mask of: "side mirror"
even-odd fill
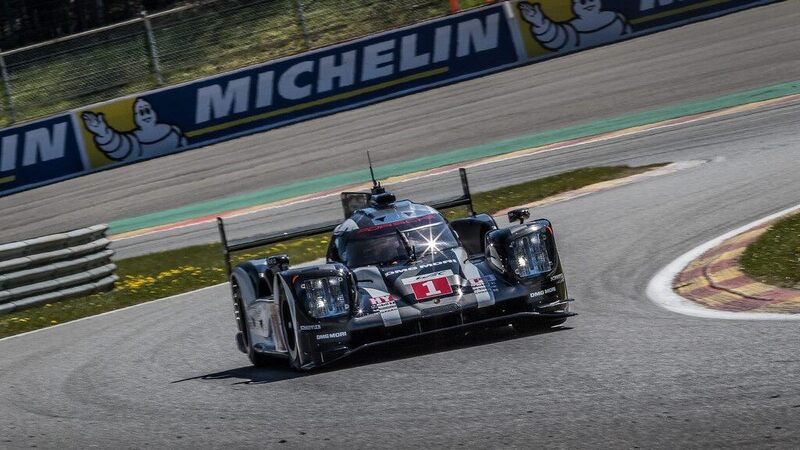
[[[522,208],[520,209],[516,209],[508,212],[507,217],[508,215],[509,222],[514,222],[519,221],[520,224],[523,224],[525,220],[530,218],[530,211],[526,208]]]
[[[268,257],[266,261],[267,268],[273,273],[288,270],[289,268],[289,257],[285,254]]]
[[[370,193],[356,192],[341,192],[341,201],[345,219],[349,218],[356,210],[363,209],[369,206],[371,195]]]

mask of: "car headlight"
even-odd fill
[[[349,295],[349,291],[344,277],[338,276],[327,277],[303,280],[298,286],[300,293],[301,300],[305,308],[309,315],[317,319],[337,316],[349,313],[350,309]]]
[[[547,234],[543,233],[532,233],[518,238],[512,241],[510,245],[510,252],[508,260],[511,269],[519,278],[528,278],[548,273],[552,271],[553,267],[553,262],[549,255],[546,244]]]

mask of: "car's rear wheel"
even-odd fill
[[[255,352],[252,346],[252,340],[250,339],[248,321],[247,315],[242,298],[241,290],[237,282],[233,281],[232,286],[233,296],[237,310],[242,329],[241,334],[241,339],[243,346],[247,353],[248,357],[253,365],[257,367],[267,367],[272,365],[272,359],[267,356]]]

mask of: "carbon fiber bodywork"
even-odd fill
[[[290,269],[287,257],[280,256],[254,260],[238,265],[230,274],[238,329],[237,345],[257,365],[270,364],[273,356],[287,357],[295,369],[309,369],[333,362],[364,348],[445,331],[461,330],[469,327],[509,324],[524,328],[537,324],[548,326],[560,323],[572,315],[565,277],[557,250],[552,225],[543,219],[499,229],[492,217],[483,214],[448,222],[432,207],[395,198],[380,191],[367,207],[356,210],[335,229],[325,265]],[[420,250],[404,236],[419,229],[437,230],[446,246],[440,249],[425,238],[427,250]],[[527,211],[517,211],[520,221],[527,217]],[[223,243],[229,248],[221,225]]]

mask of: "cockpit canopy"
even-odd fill
[[[388,215],[381,216],[379,221],[370,210],[357,211],[352,218],[347,220],[335,230],[328,254],[330,260],[340,262],[352,268],[374,265],[383,266],[402,263],[435,255],[446,249],[458,247],[459,243],[446,221],[438,212],[423,205],[413,205],[426,207],[426,214],[409,217],[400,209],[384,210]],[[368,225],[360,228],[356,220]],[[355,217],[360,214],[374,217]]]

